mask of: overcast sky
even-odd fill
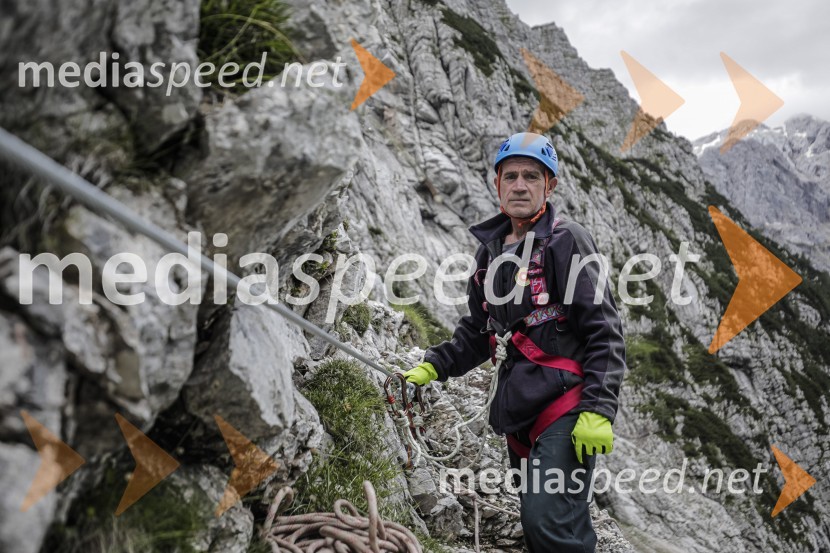
[[[786,2],[762,2],[746,0],[583,0],[578,2],[561,0],[506,0],[511,9],[530,25],[554,22],[563,29],[581,57],[593,68],[611,68],[635,100],[639,98],[620,53],[623,49],[685,99],[685,103],[665,121],[670,130],[691,139],[729,127],[738,110],[739,100],[719,54],[721,50],[784,100],[784,105],[765,124],[776,126],[797,113],[806,113],[830,121],[830,3],[820,0],[790,0]]]

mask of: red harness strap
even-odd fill
[[[516,331],[511,337],[511,341],[523,355],[531,361],[539,365],[570,372],[581,377],[585,376],[580,363],[572,359],[548,354],[543,351],[524,334]],[[561,396],[555,399],[537,418],[530,430],[529,437],[532,446],[545,429],[562,416],[577,406],[581,399],[582,383],[567,391]],[[508,435],[507,440],[509,447],[522,458],[528,458],[531,449],[523,444],[512,435]]]
[[[535,363],[544,366],[564,370],[573,373],[580,377],[584,377],[580,363],[572,359],[561,356],[547,354],[543,351],[527,336],[518,330],[512,334],[511,341],[514,345],[526,358]]]
[[[566,357],[548,354],[541,350],[530,338],[520,331],[517,331],[512,334],[511,341],[516,348],[528,359],[537,364],[544,366],[568,371],[580,377],[584,377],[581,364],[574,360]],[[496,362],[495,358],[496,340],[495,335],[491,334],[489,338],[490,349],[493,354],[490,358],[494,365]]]
[[[581,399],[581,394],[583,386],[580,384],[569,390],[564,394],[556,399],[538,416],[529,433],[529,436],[532,446],[538,438],[548,427],[562,416],[578,405]],[[522,458],[529,458],[530,448],[522,443],[510,433],[507,437],[507,442],[510,448]]]

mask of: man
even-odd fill
[[[590,234],[578,223],[559,220],[547,199],[557,185],[558,159],[549,139],[536,133],[518,133],[505,140],[496,156],[494,181],[502,213],[469,229],[481,243],[475,255],[477,269],[468,284],[470,314],[460,320],[451,340],[427,349],[423,363],[405,373],[409,381],[421,385],[462,375],[491,357],[495,363],[496,335],[507,346],[505,359],[500,366],[497,391],[490,408],[489,421],[497,434],[507,435],[511,466],[519,469],[526,458],[525,486],[521,493],[521,514],[526,545],[531,552],[594,552],[596,541],[588,510],[589,487],[596,453],[611,453],[613,442],[612,425],[617,409],[618,394],[625,367],[625,350],[619,314],[599,263],[596,246]],[[516,262],[503,262],[502,253],[513,253],[528,261],[520,267]],[[559,471],[559,481],[547,475]]]

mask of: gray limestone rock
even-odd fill
[[[791,117],[781,126],[772,128],[762,125],[721,155],[720,148],[726,139],[727,131],[721,131],[695,140],[695,149],[705,173],[717,190],[732,202],[753,226],[775,241],[804,256],[816,267],[825,271],[830,270],[830,173],[830,123],[806,115]]]

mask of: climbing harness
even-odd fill
[[[531,302],[535,308],[531,313],[507,326],[510,333],[510,343],[526,358],[539,366],[571,372],[584,380],[584,375],[581,364],[575,360],[563,356],[547,354],[517,327],[531,328],[546,323],[552,323],[559,329],[559,324],[567,321],[567,311],[561,303],[551,303],[544,267],[545,251],[554,231],[561,221],[557,218],[552,222],[550,235],[543,240],[535,241],[527,267],[519,269],[517,273],[517,283],[530,286]],[[527,458],[534,443],[545,429],[570,410],[578,406],[583,388],[582,384],[578,384],[557,397],[543,412],[539,414],[529,432],[529,444],[523,443],[513,434],[507,434],[507,445],[520,457]],[[499,334],[506,330],[491,316],[488,320],[488,330],[494,331],[490,337],[491,352],[494,350]]]
[[[557,218],[552,222],[550,235],[543,240],[535,240],[527,268],[519,268],[517,275],[517,284],[530,287],[531,301],[535,309],[529,314],[504,327],[490,315],[486,329],[490,334],[491,360],[494,366],[486,403],[475,416],[454,426],[455,444],[451,452],[445,455],[433,455],[427,452],[429,448],[423,432],[405,434],[409,447],[416,452],[416,460],[420,455],[440,468],[449,469],[440,462],[452,459],[460,452],[462,440],[461,429],[488,414],[497,390],[502,365],[507,357],[507,348],[510,343],[527,359],[541,366],[568,371],[584,379],[581,363],[563,356],[547,354],[532,341],[519,327],[529,328],[547,323],[558,325],[567,321],[567,311],[561,303],[551,303],[544,267],[545,251],[554,231],[561,221]],[[514,435],[507,435],[507,444],[517,455],[526,458],[539,435],[551,424],[579,404],[583,385],[578,384],[557,397],[537,418],[529,433],[530,445],[524,444]],[[477,464],[482,453],[484,444],[482,439],[475,458],[466,468]],[[399,417],[395,419],[401,427],[407,422],[407,418]],[[414,423],[418,428],[422,427],[420,419],[413,416]],[[483,269],[475,273],[476,284],[481,283],[479,274]],[[489,312],[486,301],[482,306],[485,312]]]
[[[278,516],[284,500],[287,506],[294,500],[294,490],[288,486],[280,489],[270,507],[260,536],[271,546],[273,553],[422,553],[423,549],[415,535],[402,525],[381,519],[378,512],[376,493],[370,481],[363,481],[363,487],[368,505],[368,517],[361,516],[352,503],[344,499],[335,501],[332,513],[314,513],[285,516]]]

